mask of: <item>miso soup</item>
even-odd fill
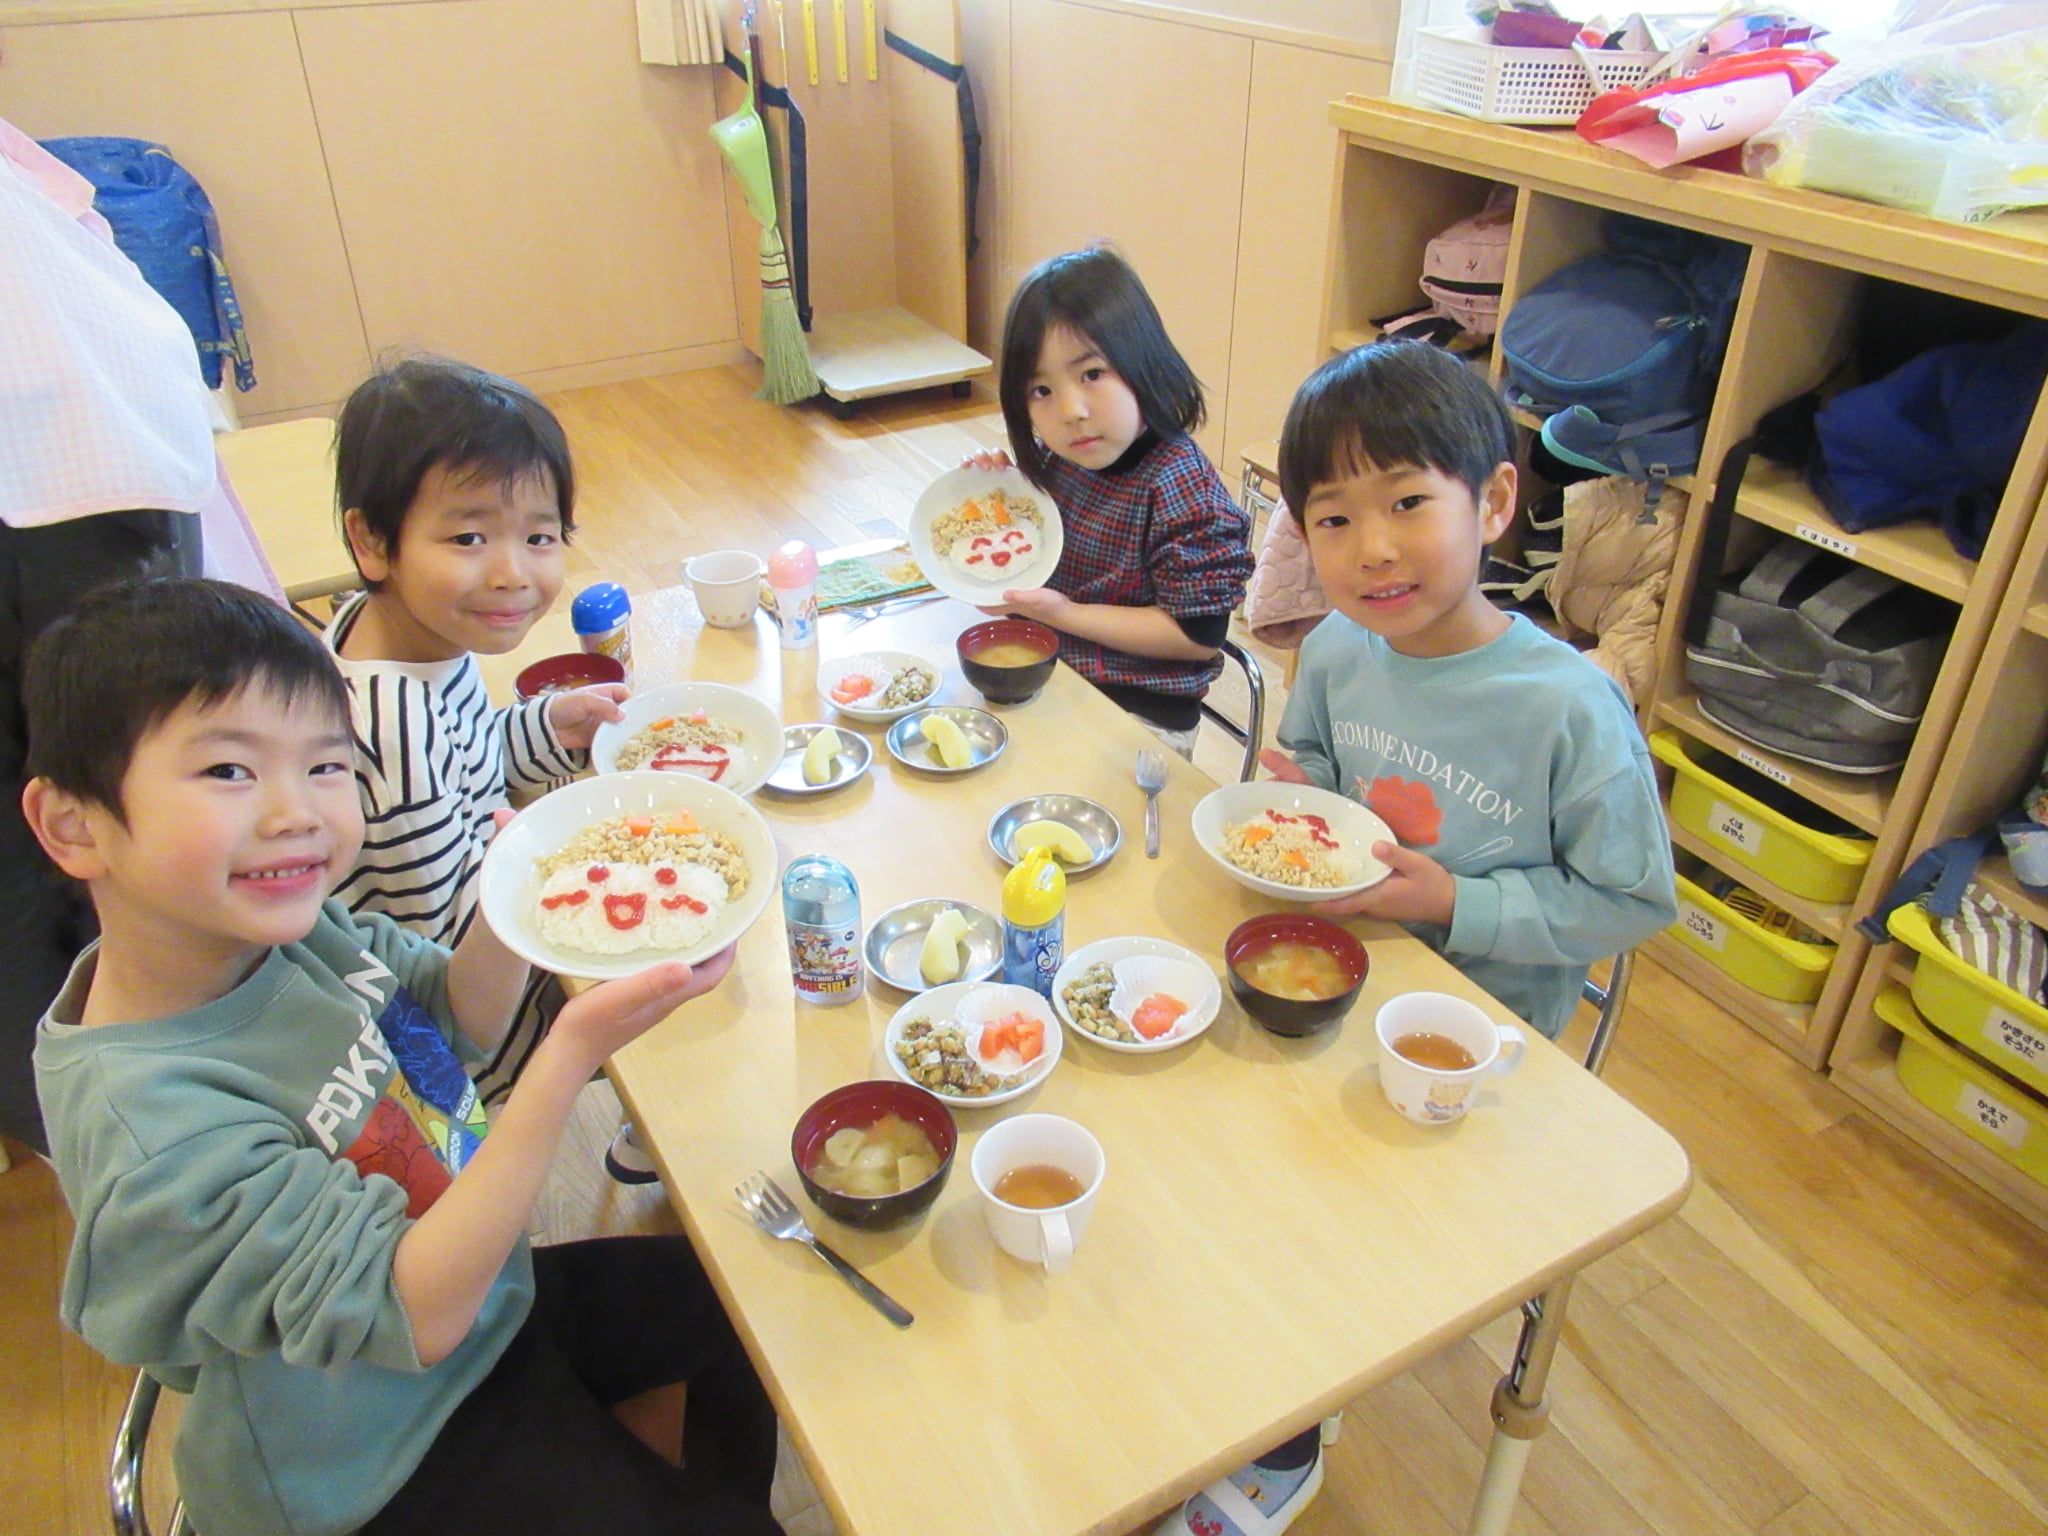
[[[1261,992],[1285,999],[1301,1001],[1320,1001],[1339,997],[1354,985],[1352,976],[1336,957],[1320,946],[1296,941],[1280,941],[1238,961],[1235,968],[1246,983]]]
[[[996,643],[972,652],[969,658],[981,665],[992,667],[1026,667],[1047,660],[1047,653],[1027,643],[1012,641]]]

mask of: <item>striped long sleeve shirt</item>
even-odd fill
[[[496,809],[506,806],[508,785],[539,790],[582,770],[584,754],[564,749],[546,719],[546,698],[494,710],[473,655],[432,664],[341,658],[338,648],[360,609],[360,599],[338,613],[326,636],[350,689],[356,747],[356,776],[365,819],[365,841],[355,869],[334,894],[354,912],[377,911],[440,943],[453,946],[465,928],[476,902],[477,880]]]

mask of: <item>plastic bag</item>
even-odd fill
[[[1847,57],[1794,100],[1770,127],[1752,138],[1744,150],[1744,171],[1774,184],[1825,190],[1952,220],[1973,221],[2015,208],[2048,204],[2048,0],[1995,0],[1991,3],[1907,6],[1898,29],[1867,49]]]

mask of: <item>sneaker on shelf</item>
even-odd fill
[[[1152,1536],[1278,1536],[1289,1528],[1321,1488],[1324,1473],[1322,1444],[1317,1444],[1312,1458],[1306,1465],[1278,1471],[1252,1462],[1192,1496],[1157,1528]]]
[[[603,1158],[606,1173],[616,1182],[629,1185],[643,1185],[658,1182],[660,1175],[651,1157],[639,1140],[636,1129],[631,1122],[623,1122]]]

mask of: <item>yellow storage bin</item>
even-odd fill
[[[1854,899],[1871,856],[1872,843],[1864,839],[1838,836],[1808,828],[1710,772],[1699,759],[1713,749],[1671,730],[1658,730],[1648,737],[1652,754],[1675,770],[1669,808],[1673,823],[1708,841],[1728,858],[1792,894],[1815,902],[1844,903]]]
[[[1897,908],[1887,921],[1891,933],[1918,953],[1910,993],[1921,1015],[1943,1033],[2042,1094],[2048,1096],[2048,1008],[1963,961],[1939,938],[1926,911],[1915,903]]]
[[[1769,932],[1681,874],[1676,878],[1678,918],[1670,930],[1674,937],[1746,987],[1768,997],[1790,1003],[1809,1003],[1819,996],[1836,953],[1834,944],[1805,942]]]
[[[1887,986],[1873,1003],[1877,1015],[1902,1033],[1897,1065],[1902,1086],[1934,1113],[2036,1180],[2048,1185],[2048,1107],[1946,1042],[1923,1021],[1903,989]]]

